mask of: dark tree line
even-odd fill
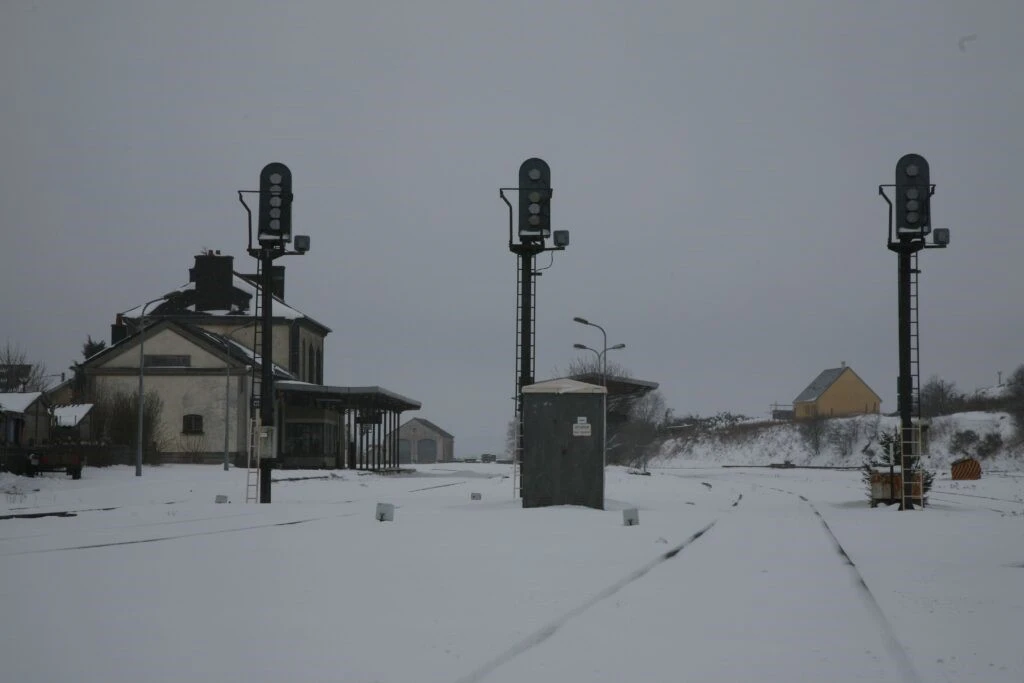
[[[920,408],[922,417],[935,417],[974,410],[983,411],[1006,411],[1013,418],[1018,440],[1024,440],[1024,364],[1014,370],[1005,382],[1003,391],[996,395],[972,395],[959,391],[953,382],[944,380],[937,376],[933,376],[922,386],[920,394]]]

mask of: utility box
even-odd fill
[[[523,387],[523,449],[521,467],[521,487],[523,507],[537,507],[559,505],[579,505],[603,510],[605,456],[603,444],[606,388],[569,379],[556,379]]]

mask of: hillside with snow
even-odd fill
[[[708,429],[680,430],[678,435],[665,441],[650,465],[655,466],[678,466],[688,464],[765,465],[787,461],[803,466],[858,467],[864,462],[864,448],[877,448],[879,435],[887,431],[895,432],[900,424],[897,417],[873,415],[821,420],[815,425],[798,422],[753,422],[725,425]],[[954,461],[967,455],[979,458],[986,469],[1024,469],[1024,447],[1016,442],[1012,416],[1002,412],[967,412],[932,419],[929,431],[927,463],[930,468],[945,469]],[[989,456],[984,445],[995,452]],[[971,431],[976,437],[963,435]]]

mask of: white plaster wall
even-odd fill
[[[148,374],[144,376],[144,393],[157,392],[164,401],[160,428],[164,452],[185,452],[196,448],[207,453],[223,453],[225,428],[228,432],[228,449],[231,453],[245,449],[248,412],[248,379],[243,375],[214,374],[188,377],[178,375]],[[122,392],[135,396],[138,391],[138,375],[109,375],[96,377],[97,392]],[[187,414],[197,414],[203,416],[203,435],[199,437],[182,436],[183,416]]]

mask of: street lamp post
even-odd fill
[[[601,364],[602,384],[606,387],[606,373],[607,369],[606,365],[607,337],[606,332],[602,326],[590,322],[586,319],[581,317],[574,317],[573,321],[588,326],[595,327],[601,331],[603,336],[603,349],[599,357],[599,361]]]
[[[144,339],[145,317],[147,307],[154,303],[165,301],[177,293],[173,292],[146,302],[142,307],[139,325],[140,342],[139,347],[139,376],[137,405],[137,442],[135,472],[135,476],[140,477],[142,473],[143,435],[144,411]]]
[[[598,353],[596,350],[581,344],[574,344],[574,348],[581,348],[590,350],[596,353],[598,357],[598,362],[601,369],[602,384],[605,388],[602,401],[603,405],[602,446],[604,465],[606,467],[607,463],[607,351],[610,350],[625,348],[625,344],[617,344],[610,348],[607,346],[607,334],[603,327],[591,322],[584,318],[580,317],[574,317],[573,320],[580,324],[597,328],[602,332],[603,340],[602,351]]]

